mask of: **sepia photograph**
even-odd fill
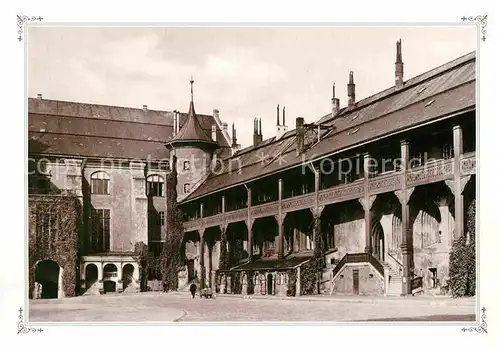
[[[477,26],[466,23],[444,26],[260,26],[248,27],[206,26],[80,26],[46,25],[41,21],[26,28],[27,92],[27,295],[30,303],[26,314],[31,323],[56,322],[91,323],[124,322],[444,322],[475,325],[481,313],[477,302],[476,218],[478,133],[476,103],[477,47],[481,34]]]

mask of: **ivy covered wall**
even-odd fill
[[[57,263],[63,271],[62,287],[65,297],[72,297],[78,294],[79,271],[78,253],[82,244],[80,239],[81,211],[81,204],[77,197],[67,195],[29,196],[29,255],[28,259],[29,275],[29,299],[33,296],[36,273],[36,263],[45,260],[51,260]]]

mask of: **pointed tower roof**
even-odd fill
[[[214,141],[211,138],[203,129],[200,124],[197,116],[195,111],[193,97],[193,85],[194,81],[191,77],[191,99],[188,113],[186,122],[176,135],[169,141],[168,140],[167,144],[172,146],[177,147],[184,145],[193,145],[197,144],[211,147],[215,148],[219,145]]]

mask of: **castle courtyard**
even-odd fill
[[[292,298],[262,297],[252,298],[230,295],[220,295],[214,299],[191,298],[190,293],[166,293],[153,292],[149,293],[89,296],[49,300],[29,300],[29,321],[34,328],[39,322],[172,322],[246,322],[274,321],[289,322],[313,321],[320,322],[392,321],[433,321],[462,322],[465,327],[476,320],[476,298],[455,299],[447,297],[430,297],[422,296],[409,298],[356,296],[319,296]]]

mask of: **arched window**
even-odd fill
[[[152,175],[147,178],[147,183],[146,192],[147,196],[163,196],[163,190],[164,180],[161,176],[157,175]]]
[[[100,171],[96,172],[91,175],[91,193],[94,194],[109,194],[109,183],[110,179],[108,174],[106,172]]]

